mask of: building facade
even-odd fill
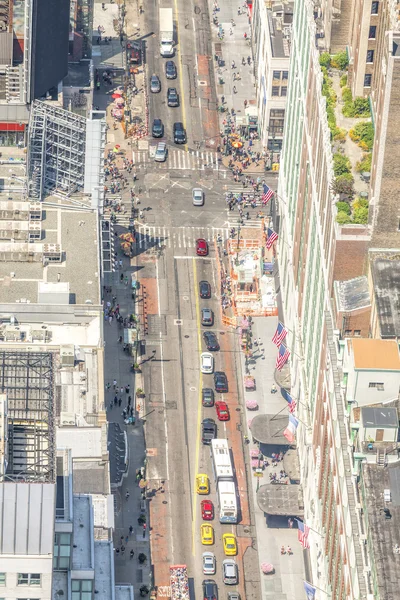
[[[290,82],[286,113],[284,142],[282,150],[277,199],[281,216],[279,247],[280,276],[285,323],[289,330],[287,341],[291,352],[292,396],[297,398],[299,422],[297,440],[304,493],[305,521],[313,530],[310,534],[310,549],[313,583],[337,600],[356,599],[367,596],[370,586],[368,578],[368,558],[360,538],[361,526],[357,487],[352,476],[351,434],[345,415],[346,410],[341,383],[341,371],[338,359],[338,337],[334,329],[334,314],[332,302],[336,244],[334,202],[330,186],[333,179],[333,162],[325,99],[321,94],[322,78],[316,41],[318,34],[314,3],[307,1],[295,1],[289,78]]]
[[[255,53],[255,71],[257,83],[257,101],[259,132],[263,144],[271,153],[280,153],[282,146],[285,111],[288,87],[289,60],[291,43],[291,31],[293,16],[293,3],[284,4],[273,2],[269,6],[261,0],[254,2],[252,23]]]

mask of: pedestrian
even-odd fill
[[[113,389],[116,390],[117,384],[117,380],[114,379],[113,382]]]
[[[122,387],[120,387],[120,394],[122,395],[124,391],[124,388]]]
[[[221,97],[221,100],[222,106],[225,102],[225,98],[223,94]]]
[[[236,86],[233,86],[233,93],[236,94],[237,93]]]
[[[120,276],[120,281],[122,282],[124,278],[124,276],[122,272]]]
[[[112,323],[113,317],[111,314],[108,318],[109,325],[113,324]]]
[[[122,399],[121,396],[118,400],[118,406],[120,407],[122,403]]]
[[[127,545],[129,538],[129,536],[126,536],[125,538],[125,542]]]
[[[130,495],[129,491],[126,491],[125,497],[127,501],[128,500]]]
[[[247,39],[247,32],[245,32],[243,36],[246,41]]]
[[[133,526],[130,526],[129,529],[129,534],[132,535],[133,531]]]
[[[119,267],[122,268],[123,264],[123,262],[121,258],[119,261]]]
[[[116,394],[114,397],[114,404],[116,405],[118,401],[118,398]]]
[[[121,548],[121,555],[123,555],[125,551],[125,546],[122,545]]]
[[[247,60],[248,65],[250,65],[251,61],[251,57],[249,56],[248,55]]]
[[[230,35],[233,35],[233,31],[231,27],[230,30]]]
[[[130,406],[131,402],[131,397],[129,394],[128,399],[128,406]]]
[[[106,387],[106,391],[109,391],[111,386],[112,385],[108,382],[107,381]]]
[[[132,559],[134,555],[134,551],[132,548],[130,551],[130,558]]]
[[[235,66],[235,61],[232,61],[231,68],[233,69],[237,68]]]
[[[121,536],[120,541],[121,545],[123,543],[124,537],[125,536]]]
[[[244,57],[242,57],[242,65],[245,65],[246,63],[246,61]]]
[[[292,550],[290,546],[287,546],[287,554],[290,555],[292,554]]]
[[[246,108],[248,103],[246,99],[244,101],[244,108]]]
[[[236,81],[236,74],[234,71],[233,76],[233,81]]]
[[[129,394],[130,390],[130,385],[126,385],[128,386],[125,386],[125,390],[126,394]]]
[[[117,556],[118,556],[120,551],[119,548],[116,548],[115,551]]]

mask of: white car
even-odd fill
[[[157,162],[163,162],[166,160],[167,156],[167,147],[165,142],[159,142],[156,150],[154,160]]]
[[[236,585],[238,582],[238,574],[236,562],[232,559],[225,559],[222,564],[223,570],[223,580],[224,584],[229,585]]]
[[[192,191],[192,195],[193,205],[196,206],[202,206],[204,203],[204,194],[201,188],[194,188]]]
[[[216,572],[216,560],[214,554],[211,552],[204,552],[202,556],[203,564],[203,574],[206,575],[214,575]]]
[[[201,372],[205,374],[212,374],[214,369],[214,359],[212,354],[208,352],[203,352],[200,357],[201,361]]]

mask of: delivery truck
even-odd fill
[[[160,53],[162,57],[174,57],[173,27],[173,8],[160,8]]]

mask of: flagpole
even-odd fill
[[[319,532],[308,525],[307,526],[310,531],[312,531],[318,535],[321,539],[325,539],[325,535],[324,535],[320,533]],[[295,520],[299,523],[300,522],[304,524],[305,524],[304,521],[299,521],[295,516]]]
[[[308,409],[308,406],[301,401],[297,398],[292,396],[289,390],[285,390],[287,389],[281,386],[281,391],[283,389],[289,394],[292,399],[292,400],[296,401],[296,403],[301,405],[302,406],[306,409]]]
[[[332,597],[331,593],[328,592],[319,587],[312,583],[305,580],[303,581],[316,589],[316,590],[320,591],[329,597]]]

